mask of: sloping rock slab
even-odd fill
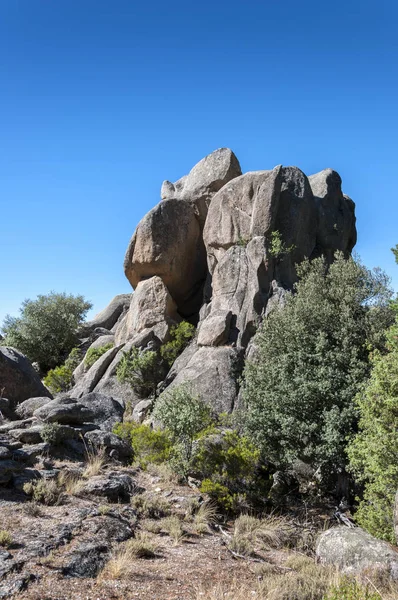
[[[27,399],[36,396],[47,396],[52,399],[52,395],[42,383],[39,376],[34,369],[26,356],[11,347],[0,346],[0,388],[5,396],[11,403],[14,406]]]

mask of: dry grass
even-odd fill
[[[83,472],[83,477],[87,479],[91,479],[90,478],[100,474],[106,462],[106,454],[104,449],[98,449],[97,451],[87,450],[87,459],[86,466]]]
[[[162,531],[166,532],[171,538],[175,546],[182,542],[186,537],[186,533],[183,528],[180,519],[175,515],[173,515],[162,519],[159,523]]]
[[[204,501],[199,507],[197,511],[193,516],[193,526],[195,533],[199,534],[210,533],[210,526],[215,524],[218,519],[218,515],[217,506],[213,502],[209,501]]]
[[[277,549],[291,544],[295,536],[295,532],[292,526],[285,518],[281,517],[271,516],[261,519],[248,515],[242,515],[235,520],[233,535],[229,543],[230,550],[239,554],[250,556],[261,550]]]
[[[144,493],[133,496],[131,502],[132,507],[136,510],[137,514],[143,518],[156,519],[162,518],[168,516],[171,512],[171,505],[166,499],[161,496],[153,494],[149,492],[144,492]]]
[[[7,548],[12,545],[13,541],[13,540],[12,536],[10,532],[6,530],[0,530],[0,546],[6,547]]]
[[[166,463],[156,464],[151,463],[146,466],[146,472],[155,477],[159,477],[162,482],[177,485],[180,483],[180,478]]]
[[[32,501],[25,503],[23,506],[24,511],[27,516],[32,517],[38,518],[43,516],[43,511],[39,504],[33,501]]]
[[[142,519],[140,522],[140,526],[141,530],[146,531],[150,533],[156,534],[160,533],[162,528],[161,523],[162,522],[158,520],[148,519]]]
[[[64,471],[59,474],[58,480],[59,484],[63,487],[64,491],[67,495],[72,496],[79,495],[82,491],[84,487],[85,483],[84,479],[77,474]]]
[[[112,557],[107,563],[99,576],[99,580],[112,580],[123,579],[130,576],[133,567],[132,562],[134,559],[149,558],[154,558],[158,549],[157,543],[145,533],[139,533],[134,539],[130,540],[117,550]]]

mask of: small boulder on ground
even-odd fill
[[[102,448],[106,450],[107,454],[116,459],[132,459],[133,453],[131,446],[116,435],[112,433],[98,430],[95,431],[91,431],[85,434],[85,441],[95,449],[100,449]]]
[[[333,565],[339,568],[343,573],[352,574],[358,574],[367,569],[382,569],[387,570],[393,579],[398,580],[398,553],[390,544],[374,537],[359,527],[352,528],[344,527],[337,527],[328,530],[321,534],[318,540],[316,548],[316,555],[318,559],[322,564]]]

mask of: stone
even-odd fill
[[[0,419],[1,421],[1,417],[8,419],[13,419],[15,418],[15,414],[13,410],[12,411],[11,403],[8,398],[0,397]]]
[[[355,204],[349,197],[344,195],[341,188],[342,182],[340,175],[332,169],[326,169],[309,177],[309,181],[315,200],[318,211],[318,222],[316,240],[316,248],[314,255],[325,254],[331,263],[335,251],[340,251],[347,255],[351,252],[356,243],[357,235],[356,231]]]
[[[200,346],[216,346],[226,344],[228,340],[232,315],[231,310],[216,310],[211,312],[207,318],[202,322],[199,331],[197,344]]]
[[[42,383],[39,376],[32,366],[29,360],[21,353],[15,349],[10,347],[0,346],[0,389],[4,395],[11,402],[11,408],[29,398],[40,396],[46,396],[51,399],[52,395]]]
[[[48,423],[55,423],[71,425],[79,425],[88,422],[93,422],[94,417],[94,413],[83,404],[72,398],[67,397],[65,398],[58,398],[39,408],[34,411],[34,416],[41,421]]]
[[[122,346],[121,345],[111,348],[98,358],[88,371],[80,378],[75,386],[70,392],[71,395],[76,398],[80,398],[83,396],[92,392],[103,376],[116,355]]]
[[[63,575],[67,577],[95,578],[104,566],[108,558],[110,547],[108,543],[99,542],[97,543],[82,543],[67,556],[67,561],[62,570]]]
[[[20,471],[24,467],[20,463],[14,460],[8,459],[0,459],[0,484],[3,485],[8,483],[16,472]]]
[[[225,346],[223,347],[200,347],[193,355],[188,362],[178,373],[172,382],[160,396],[160,398],[171,391],[176,387],[184,383],[188,384],[192,393],[197,395],[210,405],[215,412],[220,413],[225,412],[229,413],[233,411],[239,389],[238,382],[243,366],[243,350]]]
[[[183,200],[171,199],[160,203],[143,218],[138,225],[127,250],[124,263],[125,275],[135,290],[139,283],[154,276],[160,277],[177,305],[179,313],[186,318],[198,312],[202,301],[203,287],[207,274],[206,255],[201,232],[201,228],[193,207]]]
[[[34,397],[26,400],[18,405],[15,410],[16,415],[20,417],[21,419],[25,419],[33,416],[34,411],[39,408],[50,402],[52,400],[48,397]]]
[[[177,312],[177,306],[164,283],[160,277],[155,276],[138,283],[132,298],[130,306],[122,332],[117,331],[115,337],[116,344],[121,344],[148,330],[152,330],[157,337],[163,342],[168,338],[170,327],[181,320]]]
[[[43,455],[49,452],[50,448],[49,444],[45,442],[36,444],[24,446],[21,448],[14,451],[12,455],[15,460],[31,465],[35,464],[38,458]]]
[[[373,569],[383,569],[387,570],[392,578],[398,580],[398,552],[388,543],[375,538],[367,532],[360,528],[337,527],[326,531],[319,536],[316,547],[316,556],[319,562],[323,564],[336,566],[343,573],[356,575],[366,570]]]
[[[122,421],[125,410],[125,404],[113,398],[97,392],[93,392],[80,397],[80,402],[89,409],[91,410],[94,416],[93,423],[103,431],[111,432],[114,426],[118,423]]]
[[[150,412],[153,405],[153,400],[142,400],[134,407],[132,415],[132,420],[140,424],[144,422]]]
[[[27,429],[16,429],[11,431],[12,437],[24,444],[40,444],[43,440],[41,434],[44,426],[34,426]]]
[[[86,442],[96,449],[104,448],[108,454],[113,451],[116,451],[120,459],[131,459],[133,456],[133,452],[131,446],[126,442],[113,433],[96,430],[87,433],[84,435]]]
[[[81,328],[81,332],[83,335],[98,328],[102,328],[110,331],[117,322],[124,310],[126,310],[129,305],[131,298],[131,294],[121,294],[114,297],[104,310],[101,311],[91,320],[85,323]]]
[[[204,158],[192,168],[189,174],[183,177],[174,183],[164,180],[161,191],[161,200],[182,199],[191,204],[195,209],[198,215],[200,224],[203,226],[206,219],[208,208],[214,194],[220,190],[228,182],[242,174],[239,162],[234,153],[229,148],[221,148],[216,150]]]
[[[102,476],[103,475],[93,477],[84,485],[83,493],[90,495],[105,497],[110,502],[129,502],[131,496],[135,487],[135,482],[130,476],[122,473],[112,472]]]
[[[1,445],[0,446],[0,461],[2,460],[11,458],[12,454],[10,449],[8,447]]]
[[[37,469],[25,468],[24,470],[18,473],[13,474],[12,481],[13,488],[23,493],[23,488],[26,483],[30,483],[37,480],[41,478],[41,474]]]

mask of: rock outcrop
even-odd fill
[[[274,169],[242,173],[238,160],[231,150],[222,148],[205,157],[186,175],[174,183],[164,181],[161,191],[161,200],[139,223],[128,246],[124,263],[125,275],[135,290],[132,296],[117,296],[89,325],[89,345],[94,348],[113,342],[116,346],[104,354],[88,371],[83,362],[75,371],[75,387],[70,394],[77,399],[92,391],[118,398],[134,406],[143,400],[126,385],[117,381],[116,372],[122,356],[134,346],[142,351],[158,349],[170,339],[171,329],[182,320],[188,320],[197,327],[195,339],[171,367],[157,391],[164,393],[183,383],[210,403],[214,410],[230,412],[239,405],[239,380],[245,357],[254,350],[252,340],[261,322],[273,308],[283,303],[286,292],[292,289],[297,278],[296,265],[305,259],[323,256],[331,263],[337,250],[349,255],[356,241],[355,204],[342,191],[340,175],[329,168],[308,177],[298,167],[278,165]],[[144,413],[138,412],[135,418],[141,421]]]
[[[25,400],[35,396],[43,396],[52,398],[52,395],[42,383],[39,376],[32,366],[29,360],[21,353],[15,349],[10,347],[0,346],[0,395],[8,399],[12,407],[14,407]]]

